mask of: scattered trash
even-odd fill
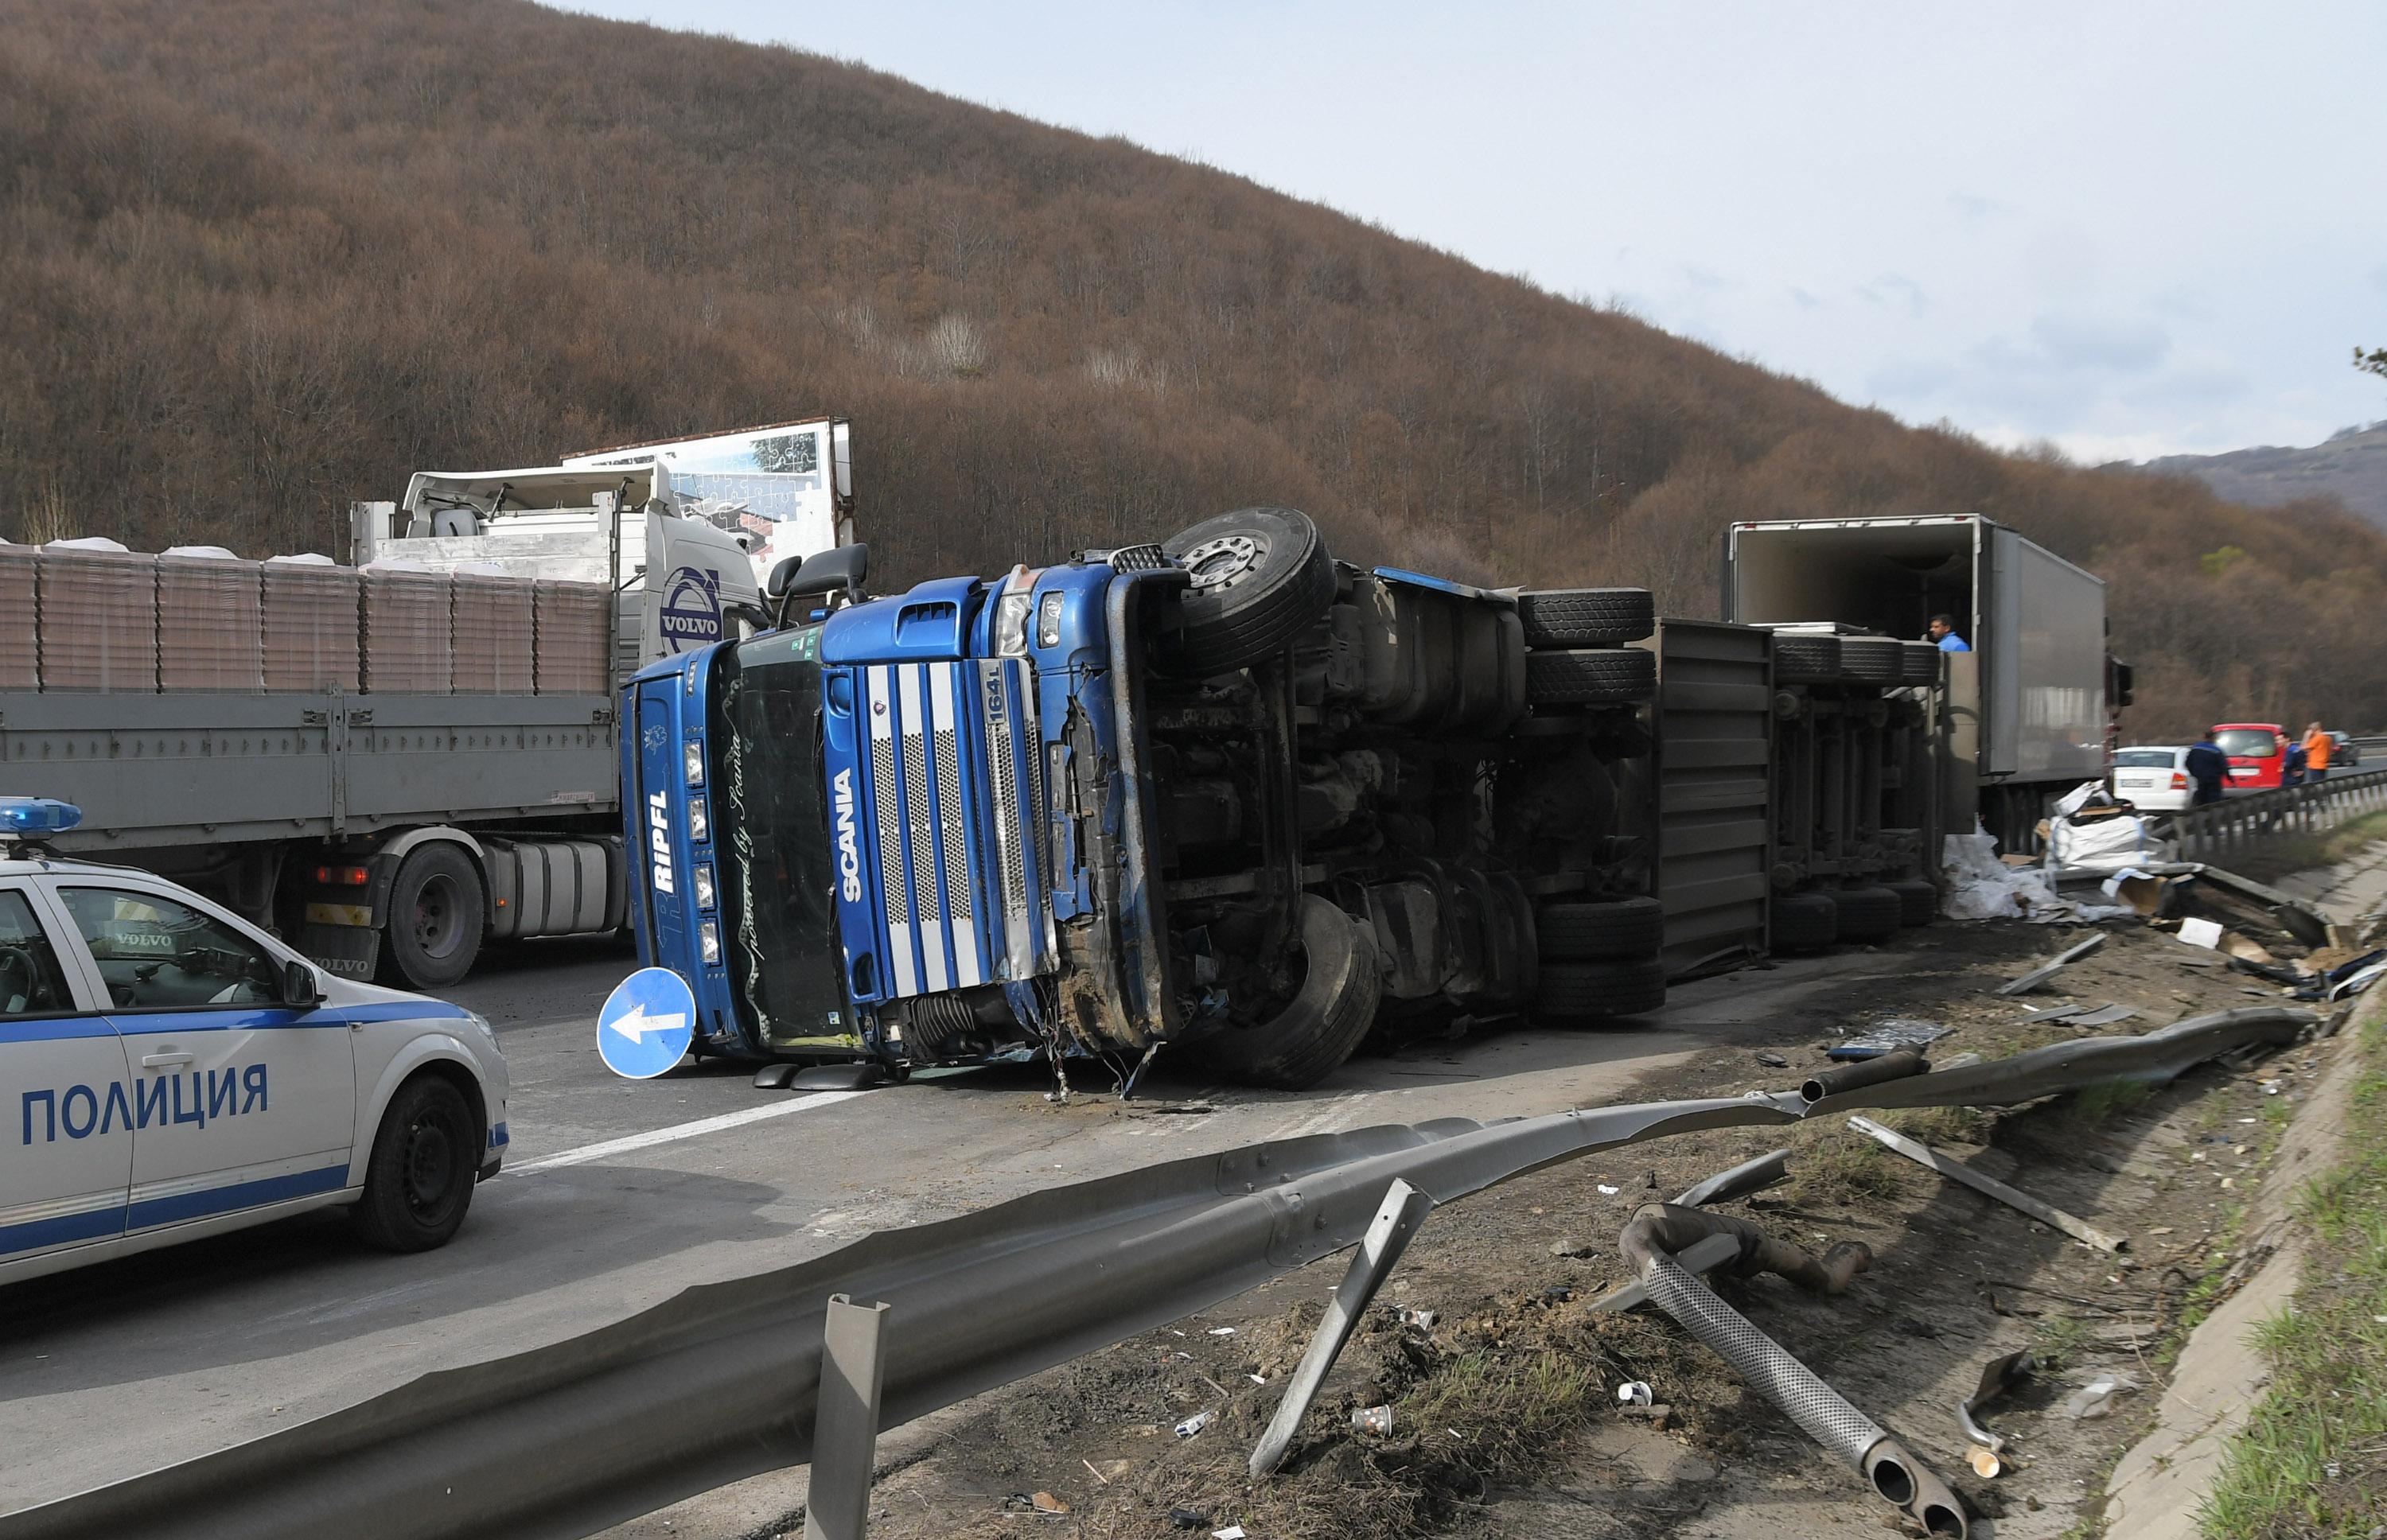
[[[1621,1192],[1620,1188],[1606,1184],[1596,1184],[1598,1192],[1604,1195],[1616,1195]]]
[[[1392,1409],[1388,1404],[1354,1409],[1350,1416],[1351,1425],[1355,1432],[1388,1436],[1393,1432],[1394,1420]]]
[[[1184,1508],[1173,1508],[1168,1514],[1168,1521],[1173,1528],[1191,1531],[1206,1527],[1209,1521],[1206,1516],[1194,1509]]]
[[[1785,1055],[1770,1051],[1759,1051],[1755,1055],[1757,1062],[1763,1067],[1774,1068],[1787,1068],[1790,1062]]]
[[[2078,1004],[2073,1004],[2041,1009],[2035,1009],[2026,1006],[2024,1018],[2025,1022],[2048,1022],[2067,1021],[2086,1014],[2090,1008]]]
[[[1598,1253],[1596,1246],[1572,1238],[1566,1238],[1554,1243],[1550,1249],[1551,1255],[1556,1257],[1576,1259],[1590,1257]]]
[[[1211,1531],[1212,1540],[1245,1540],[1245,1532],[1240,1524],[1229,1526],[1223,1529]]]
[[[1883,1021],[1827,1050],[1826,1056],[1837,1061],[1861,1060],[1908,1048],[1919,1049],[1949,1034],[1950,1029],[1939,1023],[1921,1019],[1895,1018]]]
[[[1178,1438],[1190,1438],[1197,1435],[1208,1425],[1215,1413],[1206,1409],[1176,1423],[1174,1431]]]
[[[1247,1378],[1257,1386],[1265,1387],[1268,1382],[1265,1377],[1257,1373],[1248,1373]]]
[[[2219,867],[2204,865],[2197,867],[2200,876],[2220,888],[2266,906],[2273,918],[2285,930],[2309,948],[2328,945],[2328,923],[2326,918],[2289,894]]]
[[[2092,934],[2043,965],[1999,987],[1996,992],[2002,996],[2019,995],[2039,988],[2065,967],[2089,955],[2103,947],[2108,940],[2107,933],[2100,931]]]
[[[2114,1396],[2137,1389],[2137,1383],[2126,1376],[2105,1375],[2092,1381],[2070,1396],[2064,1405],[2066,1415],[2075,1420],[2091,1420],[2110,1415]]]
[[[1207,1334],[1215,1337],[1233,1335],[1236,1330],[1233,1326],[1208,1329]]]
[[[1402,1307],[1398,1313],[1399,1324],[1417,1327],[1421,1330],[1431,1330],[1438,1318],[1437,1312],[1432,1309],[1410,1307]]]
[[[1052,1514],[1061,1514],[1070,1511],[1070,1506],[1048,1491],[1039,1491],[1032,1494],[1029,1500],[1036,1511]]]
[[[2000,1468],[1998,1458],[2003,1447],[2003,1438],[1986,1430],[1975,1420],[1977,1411],[2036,1369],[2036,1361],[2031,1353],[2024,1349],[2000,1357],[1985,1364],[1973,1393],[1959,1403],[1956,1411],[1958,1423],[1974,1445],[1967,1455],[1977,1472],[1986,1479],[1998,1475]]]
[[[2216,948],[2229,955],[2247,962],[2277,966],[2280,960],[2266,948],[2251,939],[2233,932],[2226,932]]]
[[[2105,1252],[2119,1252],[2127,1246],[2127,1238],[2111,1235],[2064,1211],[1989,1178],[1977,1170],[1922,1143],[1862,1116],[1850,1117],[1849,1126],[1878,1141],[1895,1152],[1964,1183],[2033,1218]]]
[[[1986,1446],[1973,1445],[1967,1450],[1967,1459],[1976,1474],[1985,1479],[1992,1479],[2001,1474],[2002,1468],[1998,1453]]]
[[[1654,1404],[1654,1395],[1651,1388],[1646,1382],[1631,1381],[1620,1384],[1615,1392],[1619,1405],[1648,1407]]]
[[[2182,919],[2178,939],[2190,945],[2206,949],[2216,949],[2224,932],[2223,928],[2218,922],[2200,917],[2191,917]]]
[[[1100,1470],[1093,1466],[1091,1460],[1081,1458],[1081,1462],[1102,1485],[1109,1485],[1109,1479],[1104,1475]]]

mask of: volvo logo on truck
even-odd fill
[[[663,649],[676,653],[707,646],[721,639],[723,634],[719,575],[714,572],[684,565],[674,570],[664,587],[658,614]]]
[[[859,902],[861,896],[860,867],[856,832],[855,805],[850,769],[840,769],[833,779],[839,866],[841,896],[848,903]]]
[[[667,793],[651,793],[648,801],[651,876],[652,886],[657,894],[675,894],[673,866],[667,814]]]

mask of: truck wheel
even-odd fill
[[[1644,959],[1656,953],[1663,942],[1663,906],[1655,899],[1641,897],[1608,902],[1560,902],[1543,904],[1535,921],[1541,953],[1551,960]]]
[[[1305,979],[1292,1003],[1273,1019],[1249,1027],[1230,1027],[1199,1043],[1202,1056],[1223,1073],[1250,1084],[1282,1090],[1307,1090],[1347,1059],[1372,1025],[1381,989],[1373,931],[1320,896],[1304,895],[1301,906]]]
[[[1610,646],[1641,640],[1651,635],[1655,626],[1653,597],[1643,588],[1579,588],[1523,591],[1518,597],[1518,613],[1528,647],[1552,649]]]
[[[1886,887],[1870,886],[1830,891],[1827,895],[1836,907],[1838,940],[1868,943],[1893,935],[1902,922],[1903,906],[1899,895]]]
[[[1905,665],[1902,643],[1894,638],[1875,637],[1840,637],[1840,678],[1846,682],[1880,686],[1898,686],[1903,681]]]
[[[1841,638],[1834,635],[1787,635],[1776,633],[1774,639],[1774,677],[1776,684],[1836,684],[1841,675]]]
[[[1656,654],[1645,650],[1625,648],[1608,650],[1532,650],[1525,655],[1528,701],[1537,709],[1633,703],[1650,700],[1656,688]]]
[[[398,982],[417,990],[437,990],[461,981],[472,968],[483,940],[486,906],[480,874],[467,851],[443,839],[422,845],[408,853],[399,867],[388,899],[383,955],[385,972]]]
[[[461,1092],[437,1074],[422,1074],[401,1086],[384,1115],[371,1149],[362,1195],[351,1209],[351,1219],[361,1239],[379,1249],[401,1253],[419,1252],[443,1245],[462,1224],[471,1202],[480,1160],[482,1130]]]
[[[1625,962],[1546,962],[1541,966],[1536,1016],[1552,1019],[1578,1019],[1638,1015],[1662,1007],[1666,993],[1666,976],[1662,964],[1654,959]]]
[[[1830,897],[1821,892],[1804,891],[1775,896],[1771,906],[1771,949],[1785,953],[1820,951],[1832,945],[1838,937],[1838,909]]]
[[[1921,878],[1906,878],[1888,882],[1883,885],[1900,897],[1901,910],[1900,922],[1906,927],[1917,927],[1928,924],[1938,914],[1939,891],[1929,880]]]
[[[1921,641],[1901,642],[1901,682],[1908,686],[1935,684],[1940,676],[1940,650],[1936,644]]]
[[[1156,662],[1180,675],[1202,677],[1246,667],[1282,650],[1327,611],[1334,597],[1335,576],[1332,560],[1313,523],[1302,512],[1289,508],[1259,507],[1219,515],[1186,529],[1164,542],[1164,549],[1194,574],[1194,584],[1179,597],[1182,631]]]

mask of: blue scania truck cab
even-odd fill
[[[1167,1044],[1252,1083],[1302,1088],[1331,1073],[1373,1029],[1423,1017],[1629,1015],[1661,1004],[1664,988],[1643,820],[1624,815],[1650,743],[1641,713],[1655,681],[1648,607],[1640,589],[1496,590],[1333,561],[1311,520],[1291,509],[1257,507],[1202,522],[1167,540],[864,598],[865,550],[842,547],[773,574],[778,627],[655,663],[627,684],[622,716],[625,834],[645,863],[632,909],[641,960],[686,977],[699,1003],[699,1050],[731,1057],[918,1065],[1032,1056],[1101,1056],[1125,1074]]]

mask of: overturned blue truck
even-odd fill
[[[909,1066],[1035,1056],[1103,1058],[1129,1079],[1165,1046],[1245,1082],[1300,1089],[1329,1074],[1374,1029],[1519,1016],[1568,1023],[1641,1014],[1662,1004],[1669,978],[1766,951],[1874,939],[1932,915],[1926,862],[1950,817],[1974,818],[1940,794],[1949,743],[1961,740],[1939,651],[1828,612],[1754,625],[1656,619],[1644,589],[1487,590],[1410,572],[1338,562],[1298,511],[1256,507],[1205,521],[1167,540],[865,598],[866,549],[847,546],[774,571],[764,631],[650,665],[627,684],[622,717],[625,826],[647,878],[630,886],[641,959],[687,977],[699,1002],[698,1052],[726,1056]],[[1948,605],[1961,580],[1940,561],[1916,567],[1912,606]],[[1887,601],[1904,579],[1861,585],[1869,626],[1907,625]]]

